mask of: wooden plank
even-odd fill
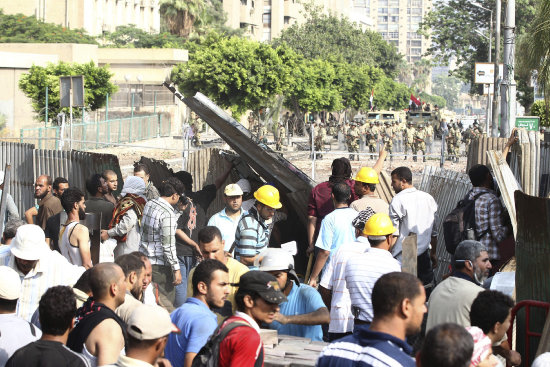
[[[411,233],[403,240],[402,245],[402,271],[412,274],[416,276],[417,274],[417,234]]]
[[[536,353],[536,357],[537,357],[541,354],[548,352],[550,352],[550,312],[547,316],[542,333],[538,348]]]

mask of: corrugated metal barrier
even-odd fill
[[[473,166],[476,164],[481,164],[488,165],[488,158],[486,152],[490,150],[502,151],[508,139],[506,138],[496,138],[483,136],[471,142],[467,155],[468,159],[467,163],[466,172]]]
[[[550,134],[545,134],[544,141],[540,141],[540,150],[541,154],[540,159],[540,169],[541,169],[540,173],[541,177],[540,186],[540,193],[539,193],[541,197],[547,197],[550,193]]]
[[[2,168],[7,163],[12,164],[12,178],[9,192],[13,197],[22,218],[25,210],[35,204],[34,187],[35,178],[43,174],[49,175],[54,179],[59,176],[67,179],[71,187],[77,187],[85,191],[85,181],[92,173],[100,173],[107,169],[115,171],[119,179],[119,191],[122,187],[122,176],[119,164],[118,157],[114,155],[85,152],[73,150],[67,151],[33,149],[35,145],[5,142],[0,142],[0,164]]]
[[[443,220],[456,206],[459,200],[461,200],[472,187],[469,177],[466,174],[455,171],[443,169],[432,166],[426,166],[424,169],[419,189],[428,193],[433,196],[438,206],[438,221],[437,225],[439,234],[438,238],[437,253],[438,265],[434,273],[437,283],[441,281],[443,276],[449,272],[449,267],[451,260],[451,256],[446,250],[442,228]]]

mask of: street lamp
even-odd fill
[[[474,1],[470,3],[476,7],[486,11],[490,11],[490,28],[488,37],[483,34],[478,30],[474,31],[479,34],[485,38],[489,40],[488,57],[488,62],[491,63],[492,61],[492,44],[493,22],[493,10],[485,7]],[[490,122],[492,114],[489,111],[491,104],[491,95],[490,84],[488,84],[488,94],[487,98],[486,117],[486,124],[485,129],[488,137],[489,135],[489,130]]]

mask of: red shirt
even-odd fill
[[[229,332],[229,334],[224,338],[220,344],[220,348],[218,364],[219,367],[248,367],[263,366],[263,355],[264,357],[263,345],[259,333],[251,326],[239,326]],[[236,316],[232,316],[223,323],[222,328],[230,322],[237,321],[249,323],[246,319]]]
[[[330,182],[326,181],[315,186],[311,191],[308,202],[308,216],[312,216],[317,218],[315,234],[314,235],[314,244],[319,231],[321,224],[323,218],[334,210],[334,207],[331,198],[332,190]],[[344,181],[351,187],[351,197],[348,203],[349,204],[358,199],[358,197],[355,193],[354,188],[355,181],[350,179]]]

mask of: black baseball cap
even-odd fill
[[[234,285],[239,287],[239,291],[252,291],[257,292],[264,301],[271,303],[279,304],[284,302],[288,299],[281,290],[277,280],[274,276],[266,272],[254,270],[241,275],[239,283]]]

